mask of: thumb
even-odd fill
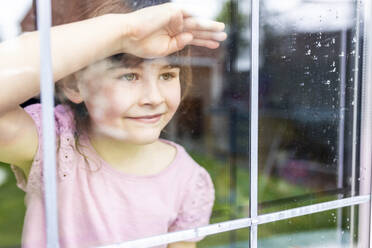
[[[169,46],[169,54],[170,54],[183,49],[186,45],[190,44],[193,39],[193,35],[190,33],[181,33],[173,37]]]

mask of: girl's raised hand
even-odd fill
[[[225,27],[223,23],[207,20],[203,20],[193,17],[173,3],[168,3],[142,9],[125,15],[118,15],[118,18],[125,18],[126,27],[122,32],[122,43],[121,45],[122,53],[129,53],[138,57],[148,58],[163,57],[182,49],[187,45],[194,45],[214,49],[218,47],[220,42],[226,39],[227,35],[223,31]]]

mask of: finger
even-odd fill
[[[167,53],[170,54],[175,52],[181,50],[193,40],[193,37],[191,33],[183,33],[176,36],[170,41],[169,46]]]
[[[190,17],[186,19],[185,18],[184,26],[187,31],[193,30],[208,31],[221,32],[224,30],[225,26],[225,24],[224,23],[208,20]]]
[[[198,39],[194,39],[188,44],[196,46],[205,47],[211,49],[215,49],[219,47],[220,43],[216,41],[206,40]]]
[[[219,32],[201,31],[192,31],[192,32],[194,39],[208,40],[223,41],[227,38],[227,34],[224,32]]]

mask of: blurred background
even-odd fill
[[[360,114],[360,84],[362,73],[363,37],[360,29],[363,22],[362,10],[357,1],[345,0],[260,0],[260,23],[259,124],[259,136],[259,174],[258,178],[259,214],[268,213],[357,195],[360,181],[358,157],[358,146]],[[177,142],[185,146],[195,160],[208,170],[212,177],[216,190],[216,200],[211,222],[215,223],[249,216],[250,196],[249,140],[250,134],[250,1],[224,0],[174,0],[195,15],[225,22],[227,26],[228,40],[216,51],[199,48],[192,48],[193,87],[178,114],[163,133],[163,137]],[[358,242],[358,206],[339,209],[267,224],[259,226],[259,247],[350,247]],[[15,180],[7,165],[0,164],[0,247],[20,247],[24,211],[23,192],[15,187]],[[22,23],[25,31],[31,31],[35,22],[34,11],[29,12],[33,1],[12,0],[0,2],[0,40],[10,39],[20,33]],[[249,228],[210,236],[200,242],[199,247],[249,247]],[[53,1],[56,13],[68,9],[68,1]],[[27,105],[39,101],[35,99],[23,104]],[[26,21],[22,21],[28,12]]]

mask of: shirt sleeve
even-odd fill
[[[204,226],[209,224],[210,217],[211,215],[215,197],[215,192],[213,184],[209,174],[204,168],[200,167],[199,166],[198,170],[192,177],[189,181],[186,193],[182,201],[181,205],[180,210],[176,219],[168,230],[172,231],[177,231],[189,229]],[[205,237],[196,237],[195,239],[186,240],[190,242],[195,242],[199,241]]]
[[[43,156],[42,141],[42,113],[41,104],[34,104],[29,106],[24,109],[30,116],[33,120],[37,129],[38,137],[38,147],[31,166],[28,178],[26,178],[22,170],[16,166],[12,165],[11,166],[16,178],[18,187],[27,193],[33,193],[42,192],[42,175],[43,177],[42,168],[43,163],[42,160]],[[56,148],[60,146],[60,150],[65,151],[67,150],[67,152],[61,153],[60,156],[64,156],[71,153],[71,151],[65,148],[69,148],[66,140],[72,144],[73,142],[73,133],[72,135],[74,125],[72,116],[69,110],[65,106],[59,105],[54,109],[55,119],[55,128],[57,141]],[[62,171],[65,167],[62,163],[58,167],[58,174],[66,175],[66,172]]]

